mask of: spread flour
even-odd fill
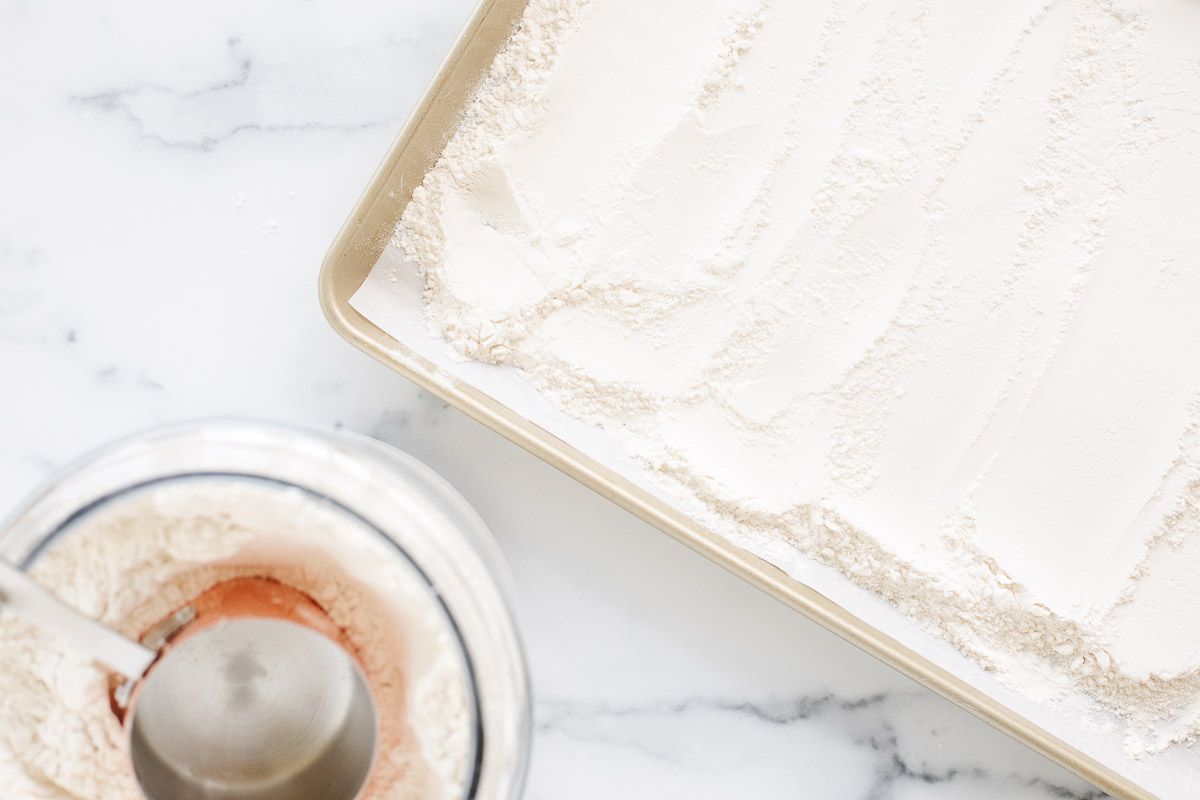
[[[874,3],[683,0],[533,0],[450,141],[405,211],[395,242],[424,277],[427,318],[461,356],[514,367],[558,407],[618,440],[682,508],[757,553],[785,541],[869,588],[1031,697],[1081,691],[1127,721],[1131,751],[1161,750],[1200,731],[1200,356],[1200,228],[1194,219],[1200,196],[1200,5],[1166,0]]]

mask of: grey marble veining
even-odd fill
[[[910,739],[921,735],[896,723],[897,707],[922,703],[921,695],[911,692],[883,692],[859,698],[826,694],[760,701],[691,696],[677,701],[625,705],[543,701],[539,708],[538,729],[544,737],[561,736],[580,742],[631,749],[645,757],[686,768],[688,758],[680,756],[677,738],[663,731],[689,726],[706,719],[763,728],[763,735],[786,740],[797,727],[812,726],[870,752],[872,761],[858,777],[864,785],[858,796],[874,799],[891,797],[905,791],[908,784],[966,792],[989,786],[998,792],[1079,800],[1097,800],[1103,793],[1049,777],[996,769],[985,759],[933,764]],[[934,741],[944,733],[933,727],[928,736]]]
[[[341,119],[330,121],[315,120],[304,114],[274,113],[265,116],[252,102],[255,93],[282,70],[258,63],[247,51],[241,39],[235,36],[227,40],[227,76],[214,78],[213,82],[193,88],[177,88],[146,81],[70,98],[76,103],[115,116],[128,123],[137,136],[164,147],[203,151],[211,151],[234,136],[247,132],[274,134],[293,132],[336,131],[352,132],[389,125],[395,115],[381,115],[377,118],[360,121]]]
[[[0,0],[0,176],[0,363],[4,378],[0,401],[0,507],[8,508],[56,467],[105,439],[159,422],[204,415],[257,416],[366,433],[404,448],[437,468],[463,492],[493,528],[513,569],[537,698],[535,748],[529,798],[776,798],[880,800],[1078,799],[1101,797],[1081,781],[796,615],[351,349],[327,328],[316,303],[315,274],[325,250],[473,5],[472,0],[425,0],[329,2],[53,4]]]

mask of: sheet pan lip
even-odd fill
[[[338,298],[335,283],[337,265],[347,253],[369,209],[373,207],[415,131],[419,128],[438,98],[454,67],[475,38],[487,17],[500,0],[480,0],[412,111],[406,119],[330,246],[320,268],[318,282],[318,297],[323,313],[332,327],[350,341],[357,343],[355,337],[348,335],[354,323],[367,321],[349,306],[349,296]]]
[[[523,8],[527,0],[482,0],[393,143],[328,250],[319,272],[318,293],[322,310],[332,329],[354,346],[517,445],[853,645],[1121,800],[1158,800],[1154,795],[1095,759],[1048,732],[994,698],[974,688],[910,648],[868,624],[828,598],[765,561],[736,547],[542,428],[522,418],[484,393],[447,375],[372,324],[349,304],[353,292],[339,291],[337,279],[355,249],[365,219],[380,200],[408,146],[440,98],[454,68],[474,42],[488,16],[498,7]],[[398,200],[398,211],[409,201]],[[371,253],[372,265],[379,252]]]

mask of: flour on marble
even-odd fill
[[[1030,697],[1050,698],[1079,690],[1127,721],[1130,751],[1159,751],[1200,731],[1200,601],[1188,587],[1200,571],[1200,317],[1193,308],[1200,293],[1200,232],[1190,212],[1200,200],[1200,158],[1193,127],[1200,110],[1199,18],[1186,3],[1091,0],[998,4],[787,3],[769,0],[668,2],[533,0],[446,148],[405,211],[395,240],[424,276],[427,316],[461,356],[514,367],[559,408],[600,428],[647,468],[660,492],[737,543],[769,558],[785,542],[872,590]]]

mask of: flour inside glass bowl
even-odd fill
[[[474,745],[470,692],[461,649],[444,610],[424,579],[388,542],[353,515],[306,491],[265,480],[229,477],[192,477],[166,480],[121,494],[88,512],[52,540],[30,570],[41,583],[78,610],[135,637],[213,585],[231,578],[253,576],[275,579],[310,596],[345,634],[360,662],[377,706],[379,749],[362,800],[458,799],[462,794]],[[0,796],[6,799],[123,800],[141,796],[129,760],[128,736],[110,707],[110,675],[72,650],[70,645],[5,613],[0,609]]]

